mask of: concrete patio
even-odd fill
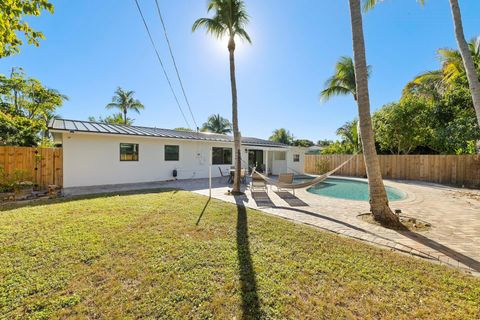
[[[244,186],[245,195],[236,197],[227,194],[229,188],[225,179],[215,178],[212,182],[212,197],[218,199],[234,203],[297,222],[306,224],[339,234],[439,263],[445,264],[469,272],[478,276],[480,272],[480,191],[456,188],[418,182],[385,181],[385,184],[399,189],[407,193],[408,197],[403,200],[391,202],[392,209],[402,209],[402,214],[429,222],[432,226],[430,230],[422,232],[400,232],[383,228],[358,219],[359,214],[368,212],[369,207],[368,202],[338,199],[316,195],[308,192],[304,189],[297,190],[295,196],[287,192],[278,193],[274,187],[267,192],[252,192]],[[66,196],[164,188],[182,189],[209,196],[208,179],[196,179],[147,183],[75,188],[65,190]]]

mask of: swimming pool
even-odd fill
[[[308,192],[315,194],[336,198],[355,200],[367,201],[369,200],[368,187],[368,183],[360,180],[337,178],[328,178],[321,183],[307,189]],[[386,186],[387,196],[390,201],[396,201],[405,199],[408,195],[406,193],[398,189],[392,187]],[[297,181],[307,180],[304,178],[300,178]]]

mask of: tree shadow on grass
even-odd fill
[[[208,199],[203,208],[197,220],[196,225],[197,226],[198,226],[206,210],[206,209],[208,206],[211,200],[211,198],[208,198]]]
[[[251,256],[248,231],[248,222],[247,211],[244,205],[238,203],[241,199],[236,198],[237,206],[237,220],[236,231],[237,253],[240,276],[240,280],[242,304],[242,319],[258,319],[262,317],[259,300],[257,289],[256,277]]]

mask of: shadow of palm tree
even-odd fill
[[[208,206],[211,200],[211,198],[208,198],[207,202],[206,202],[204,207],[201,212],[197,220],[196,225],[198,226],[206,210],[206,209]]]
[[[257,291],[256,275],[254,269],[249,245],[248,226],[248,221],[246,207],[237,203],[237,221],[236,230],[237,252],[238,261],[240,276],[240,280],[242,304],[242,319],[257,319],[261,318],[261,313],[259,299]]]
[[[451,259],[459,262],[465,265],[478,272],[480,272],[480,262],[459,252],[452,249],[435,241],[417,233],[408,230],[406,231],[397,231],[402,235],[419,243],[425,246],[433,249],[437,251],[442,253]]]

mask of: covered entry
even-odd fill
[[[258,172],[276,175],[288,172],[287,158],[288,150],[276,148],[270,148],[268,149],[247,149],[246,152],[248,156],[248,166],[250,170],[255,167]]]

